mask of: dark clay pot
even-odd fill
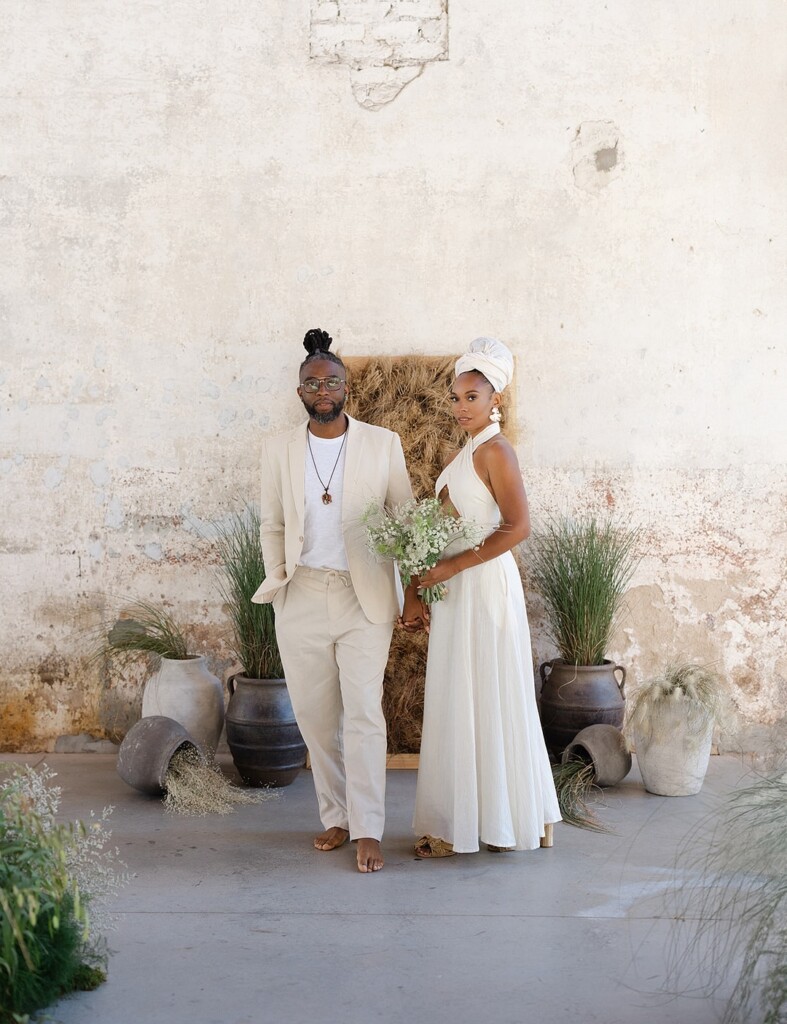
[[[582,729],[595,724],[608,724],[620,728],[623,722],[624,710],[624,689],[626,669],[607,660],[599,666],[576,666],[559,659],[540,664],[540,674],[543,685],[540,700],[541,723],[547,747],[557,757]],[[617,671],[622,674],[620,680],[616,677]]]
[[[180,723],[168,717],[154,715],[143,717],[129,730],[120,746],[117,763],[117,772],[126,783],[144,793],[159,796],[165,791],[165,776],[172,758],[177,751],[185,747],[193,747],[204,756],[204,752]]]
[[[602,787],[614,786],[627,776],[632,766],[632,758],[623,734],[620,729],[608,724],[595,724],[581,730],[567,746],[561,758],[564,763],[573,755],[592,765],[595,773],[595,784]]]
[[[237,673],[227,680],[230,697],[225,718],[227,741],[236,767],[242,779],[249,785],[283,787],[293,782],[306,761],[306,748],[297,725],[284,679],[253,679]]]

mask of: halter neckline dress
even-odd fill
[[[523,590],[513,553],[509,552],[464,570],[447,582],[447,597],[432,606],[425,693],[425,705],[414,818],[416,835],[428,834],[452,843],[456,853],[477,852],[480,843],[523,850],[538,848],[546,824],[562,820],[536,706],[531,647]],[[467,443],[439,476],[434,490],[438,496],[447,487],[449,499],[460,515],[483,525],[485,537],[498,527],[502,518],[494,498],[475,470],[472,454],[501,430],[494,422]],[[457,553],[471,545],[463,539],[450,545],[445,554]]]

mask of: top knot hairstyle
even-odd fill
[[[329,334],[318,328],[308,330],[302,343],[308,354],[301,364],[301,369],[310,362],[321,359],[330,361],[345,369],[344,365],[340,357],[329,350],[333,340]]]

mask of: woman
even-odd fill
[[[432,606],[424,717],[414,820],[415,833],[425,833],[416,844],[417,856],[427,859],[478,851],[480,839],[491,851],[530,849],[551,843],[551,825],[561,818],[536,706],[530,642],[523,591],[512,549],[530,535],[529,508],[515,451],[500,432],[500,394],[513,378],[513,356],[501,342],[482,337],[456,362],[456,376],[450,396],[455,419],[469,435],[468,443],[448,462],[437,481],[436,492],[446,507],[482,525],[486,539],[473,547],[460,540],[449,546],[440,562],[418,581],[422,587],[448,582],[447,598]]]

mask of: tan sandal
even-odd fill
[[[456,855],[452,845],[439,838],[428,835],[423,835],[416,843],[414,849],[417,856],[422,859],[431,859],[449,857]]]
[[[494,853],[509,852],[515,851],[516,847],[508,847],[498,846],[490,844],[486,844],[487,850]]]

